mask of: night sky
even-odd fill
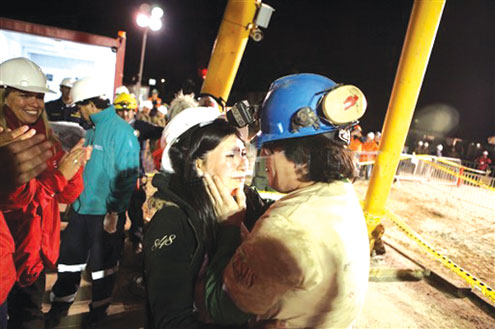
[[[361,124],[365,131],[381,129],[389,100],[412,7],[413,0],[384,1],[380,0],[314,1],[264,0],[275,9],[269,27],[264,30],[264,39],[260,43],[249,40],[228,104],[242,98],[244,92],[265,92],[273,80],[288,73],[309,72],[325,75],[338,82],[353,84],[361,88],[367,97],[369,105]],[[485,142],[487,137],[495,134],[495,21],[495,0],[447,0],[416,109],[416,116],[425,108],[443,104],[459,113],[459,124],[445,134]],[[160,32],[149,32],[143,82],[150,78],[166,78],[165,86],[158,86],[167,102],[180,89],[199,92],[202,81],[198,75],[198,69],[207,66],[227,0],[163,0],[154,2],[164,9],[164,27]],[[139,66],[142,32],[134,22],[134,14],[142,2],[129,0],[95,1],[55,1],[49,0],[30,5],[20,1],[8,4],[13,8],[3,8],[0,16],[112,37],[116,37],[119,30],[127,31],[127,43],[123,83],[129,84],[135,81]]]

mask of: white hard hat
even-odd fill
[[[373,132],[369,132],[367,135],[368,138],[373,139],[374,139],[375,135]]]
[[[442,144],[438,144],[437,147],[437,149],[441,151],[442,149],[443,151],[443,145]]]
[[[421,141],[418,141],[418,145],[421,146],[423,146],[423,141],[419,140]]]
[[[127,87],[123,85],[118,87],[117,87],[115,91],[115,93],[116,95],[124,93],[129,94],[129,91]]]
[[[152,109],[153,108],[153,104],[152,101],[148,100],[144,100],[146,101],[141,102],[140,107],[141,110],[144,107],[149,108],[147,109]]]
[[[167,107],[163,105],[160,105],[157,109],[158,111],[164,115],[166,115],[168,111]]]
[[[170,148],[182,134],[192,127],[202,123],[207,123],[212,121],[219,117],[221,113],[217,108],[209,107],[197,107],[185,109],[176,115],[166,126],[163,132],[162,139],[164,139],[166,143],[162,156],[161,167],[162,170],[169,173],[173,173],[172,165],[170,160],[169,153]]]
[[[39,93],[56,93],[47,87],[47,80],[45,75],[37,64],[27,58],[21,57],[10,59],[0,64],[0,86],[10,87],[25,91]]]
[[[426,141],[424,144],[425,147],[428,147],[429,145],[428,141],[427,143]]]
[[[488,151],[484,150],[486,151],[483,151],[483,155],[488,155]]]
[[[71,90],[71,95],[73,100],[73,104],[92,98],[97,97],[107,98],[106,94],[104,90],[105,90],[101,83],[101,79],[94,77],[86,77],[76,81],[73,86]]]
[[[60,86],[69,87],[67,88],[72,88],[74,84],[76,81],[76,79],[72,78],[68,77],[70,78],[64,78],[60,84]]]

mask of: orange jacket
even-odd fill
[[[376,153],[379,149],[378,144],[374,141],[368,141],[362,144],[362,152],[360,158],[360,162],[374,160],[376,157]]]
[[[351,141],[349,147],[350,150],[357,152],[361,152],[362,150],[362,146],[363,144],[359,138],[357,138],[351,137]]]

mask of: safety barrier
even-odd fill
[[[491,176],[492,171],[483,171],[466,166],[460,159],[427,155],[402,154],[400,160],[395,177],[396,181],[415,181],[422,184],[427,184],[430,188],[445,194],[454,199],[484,208],[495,211],[495,178]],[[374,163],[373,159],[372,161],[358,162],[359,172],[360,179],[367,179]]]

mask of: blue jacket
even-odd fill
[[[95,126],[87,131],[85,145],[92,145],[93,149],[91,157],[83,171],[84,189],[72,208],[79,214],[104,215],[109,212],[124,212],[128,207],[130,198],[136,186],[138,176],[140,147],[132,127],[117,115],[113,106],[111,106],[102,111],[89,116]]]

